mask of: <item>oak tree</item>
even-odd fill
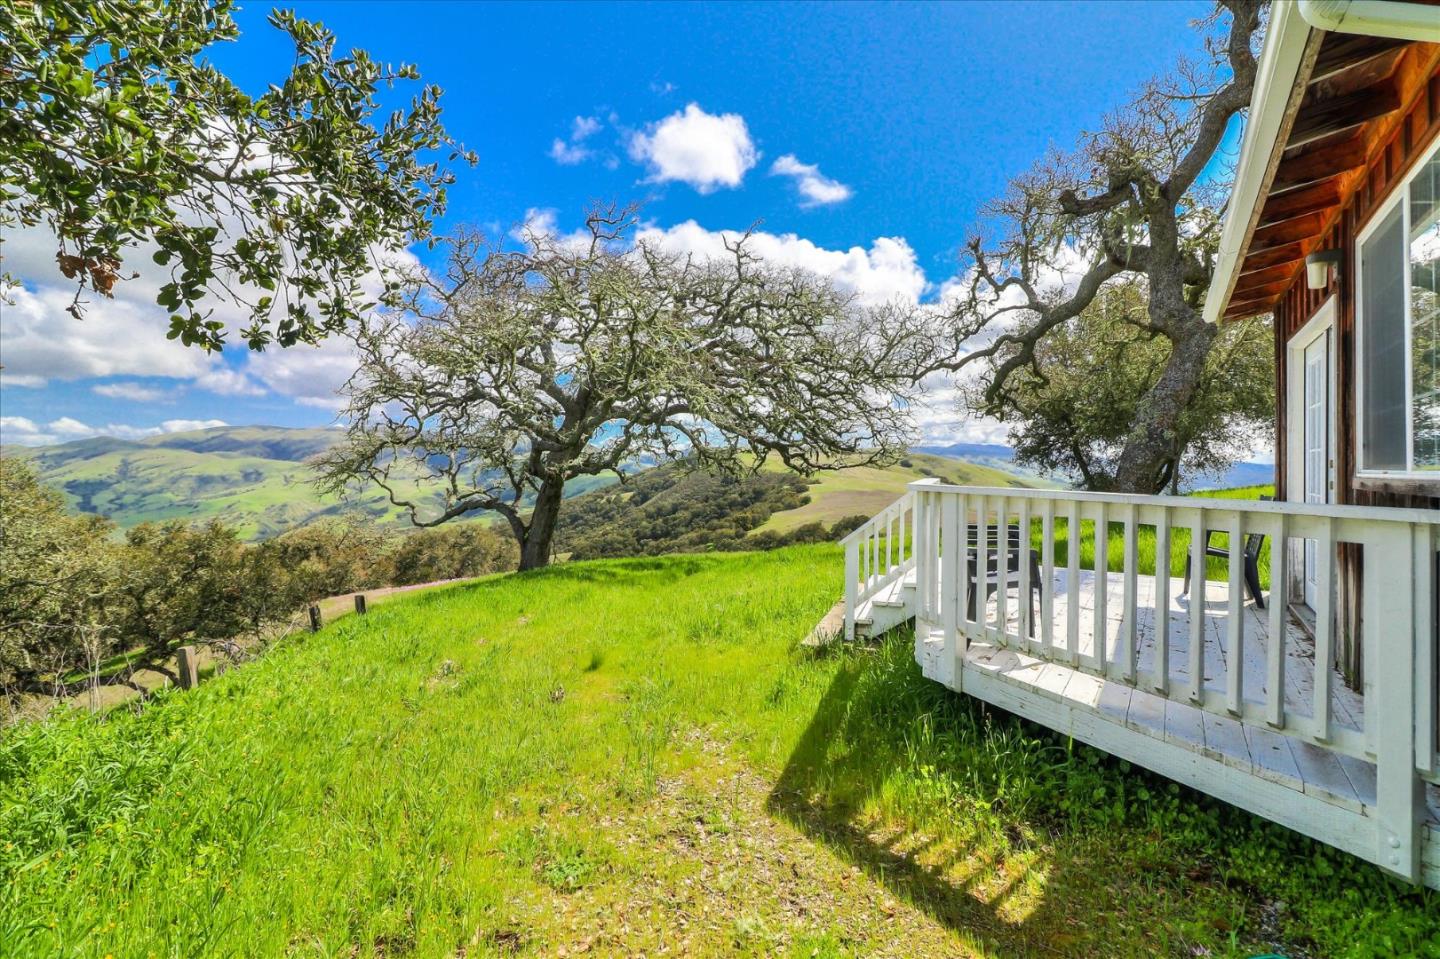
[[[454,243],[445,276],[417,272],[406,286],[406,308],[363,325],[357,339],[360,367],[347,387],[348,440],[320,462],[322,484],[336,489],[360,480],[378,483],[418,526],[431,526],[480,510],[501,516],[520,545],[520,569],[547,564],[566,483],[579,477],[624,472],[628,464],[683,458],[697,467],[727,470],[755,468],[773,458],[800,472],[883,460],[906,448],[917,371],[931,359],[928,329],[913,306],[866,307],[813,274],[763,263],[742,237],[719,259],[696,259],[633,240],[634,210],[593,210],[583,240],[531,232],[519,249],[504,248],[472,233]],[[438,508],[407,489],[441,491]]]
[[[1183,456],[1186,439],[1183,419],[1204,383],[1221,331],[1202,317],[1203,298],[1212,273],[1223,191],[1211,168],[1231,121],[1249,104],[1256,73],[1255,39],[1265,5],[1257,0],[1221,0],[1208,23],[1205,62],[1182,62],[1173,74],[1150,81],[1128,107],[1109,117],[1099,131],[1086,136],[1074,154],[1052,154],[1019,179],[987,211],[1000,225],[994,237],[976,236],[966,245],[969,281],[952,306],[954,353],[939,368],[975,373],[977,411],[1012,419],[1019,408],[1010,393],[1027,377],[1041,376],[1048,341],[1071,327],[1112,281],[1135,283],[1145,294],[1145,311],[1126,315],[1135,328],[1163,344],[1164,361],[1155,368],[1135,406],[1114,456],[1089,473],[1092,488],[1149,493],[1163,489]]]
[[[1171,356],[1169,341],[1147,328],[1144,291],[1124,283],[1104,289],[1074,320],[1055,329],[1037,343],[1030,364],[1012,373],[994,408],[1009,427],[1009,441],[1017,460],[1043,472],[1073,476],[1087,489],[1103,487],[1113,475],[1140,410]],[[1178,491],[1184,479],[1219,473],[1250,449],[1274,420],[1273,332],[1262,318],[1220,326],[1206,360],[1202,376],[1173,429],[1174,439],[1157,479],[1157,488]],[[970,405],[984,405],[983,388],[973,384],[964,392]],[[1001,361],[1018,347],[1011,345],[996,355]]]

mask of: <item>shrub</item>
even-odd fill
[[[398,586],[450,579],[473,577],[516,568],[518,561],[518,548],[514,539],[476,521],[451,526],[422,530],[402,537],[390,556],[391,581]]]
[[[106,611],[117,572],[116,550],[110,540],[111,524],[100,517],[67,515],[62,494],[41,484],[29,464],[15,457],[0,457],[0,687],[17,691],[43,691],[46,677],[77,667],[94,664],[109,653],[118,639]]]

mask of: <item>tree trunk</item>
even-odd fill
[[[537,495],[525,535],[521,542],[520,571],[539,568],[549,565],[552,545],[563,495],[563,480],[546,479],[542,483]]]
[[[1182,335],[1171,339],[1171,354],[1161,375],[1149,392],[1117,463],[1112,489],[1118,492],[1153,494],[1164,492],[1165,463],[1177,453],[1177,430],[1180,419],[1202,380],[1211,347],[1217,332],[1214,326],[1198,320],[1186,327]]]

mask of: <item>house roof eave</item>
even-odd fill
[[[1205,300],[1204,317],[1207,322],[1219,322],[1238,279],[1241,260],[1279,162],[1288,133],[1304,91],[1302,72],[1307,76],[1316,56],[1321,32],[1313,29],[1301,16],[1295,3],[1277,3],[1272,6],[1272,17],[1257,68],[1256,80],[1242,138],[1240,155],[1222,229],[1216,266]]]

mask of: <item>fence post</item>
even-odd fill
[[[1373,687],[1378,695],[1366,698],[1365,711],[1374,711],[1376,737],[1377,839],[1376,862],[1384,869],[1414,883],[1421,879],[1421,814],[1424,808],[1423,783],[1416,771],[1415,735],[1416,699],[1415,693],[1416,643],[1414,612],[1416,591],[1429,585],[1416,583],[1410,526],[1400,523],[1375,524],[1375,536],[1366,538],[1363,571],[1362,643],[1371,647],[1377,675]]]
[[[193,646],[186,645],[178,648],[176,655],[178,681],[181,689],[191,689],[197,686],[199,681],[198,672],[197,649]]]
[[[309,616],[311,631],[318,632],[321,627],[321,615],[319,607],[313,604],[309,606]]]
[[[354,597],[354,605],[356,613],[362,615],[367,612],[366,605],[366,598],[364,594],[357,594]]]

